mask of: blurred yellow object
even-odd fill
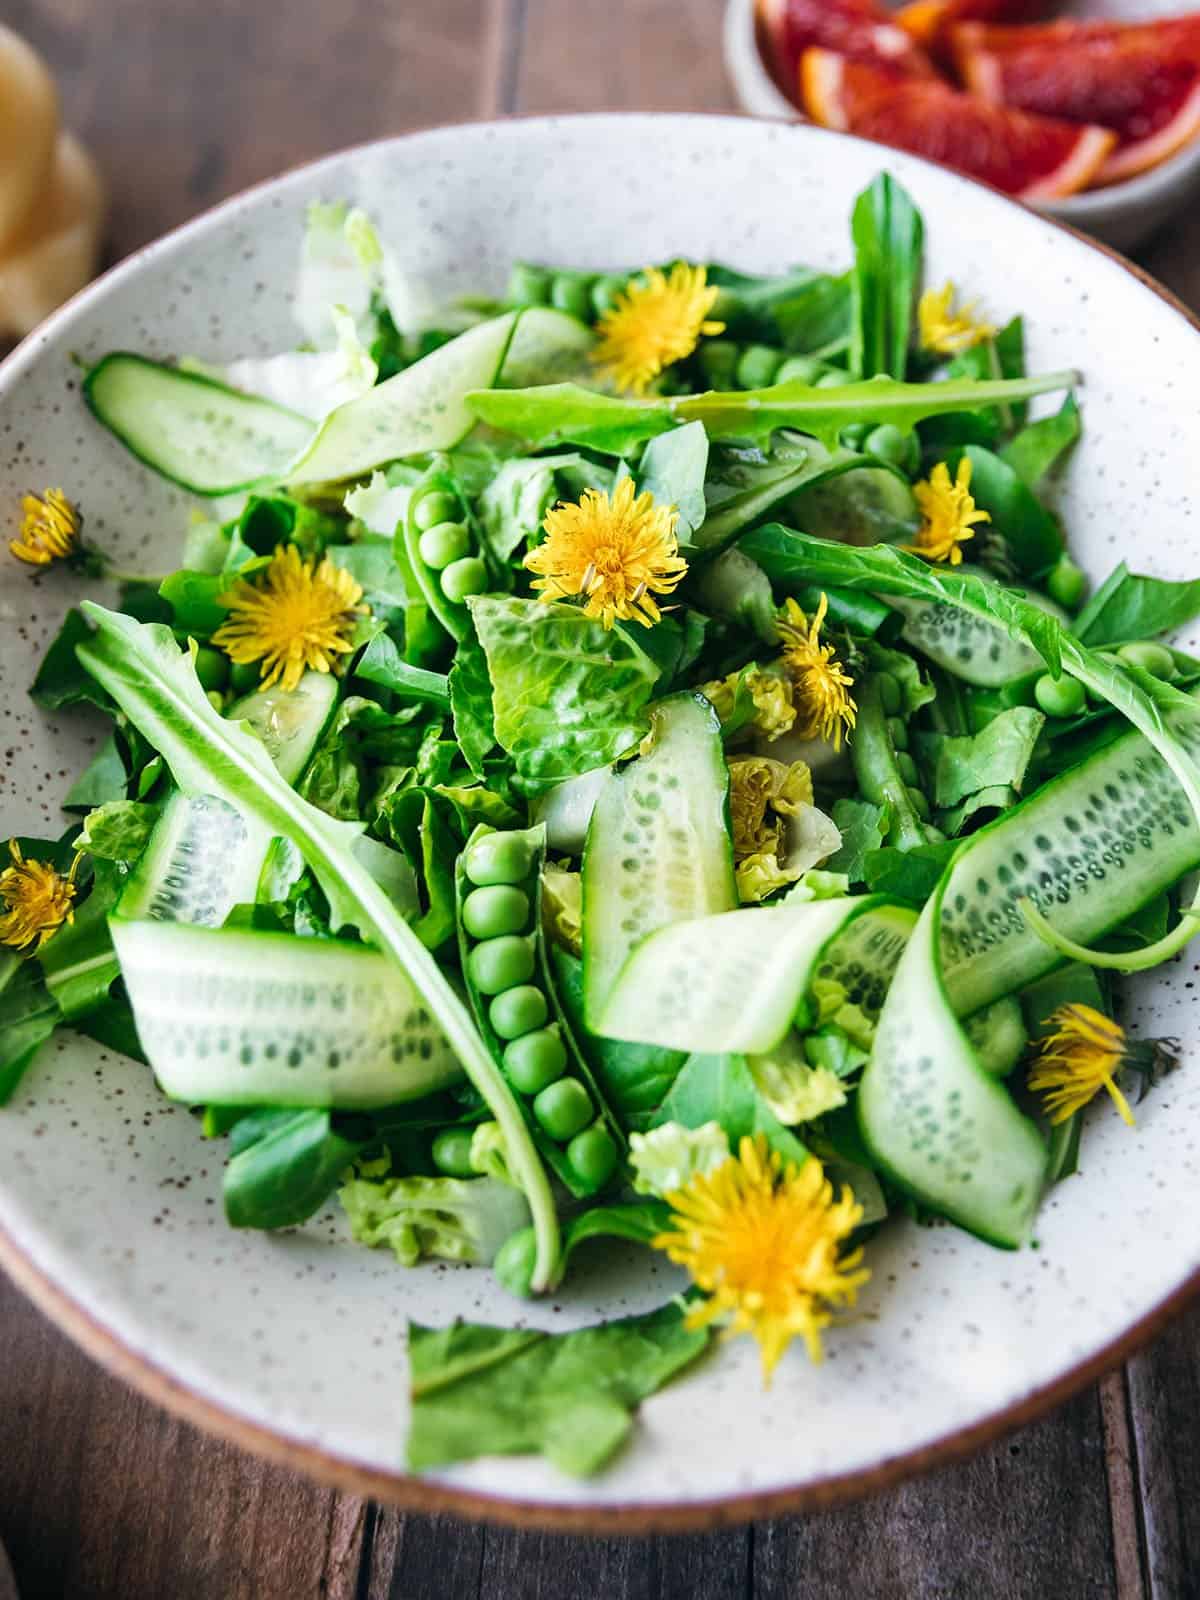
[[[0,335],[24,336],[57,307],[86,284],[95,270],[104,215],[104,193],[99,174],[90,156],[72,135],[60,130],[58,96],[51,76],[34,51],[11,30],[0,25]]]

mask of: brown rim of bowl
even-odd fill
[[[1013,1404],[920,1447],[856,1471],[822,1478],[796,1487],[677,1504],[633,1503],[591,1507],[506,1498],[452,1487],[406,1473],[380,1470],[278,1433],[200,1395],[126,1344],[41,1271],[0,1225],[0,1267],[50,1320],[107,1370],[171,1412],[205,1431],[266,1459],[343,1490],[417,1512],[444,1514],[531,1529],[609,1536],[699,1532],[750,1521],[827,1509],[879,1492],[959,1460],[1059,1406],[1136,1353],[1200,1295],[1200,1267],[1153,1308],[1095,1354]],[[219,203],[107,270],[24,339],[0,366],[0,377],[32,348],[49,324],[63,318],[78,301],[168,239],[300,171],[370,148],[456,127],[501,127],[516,122],[579,122],[625,116],[744,122],[803,129],[805,134],[889,148],[859,137],[788,120],[703,113],[605,112],[588,114],[518,115],[469,124],[436,124],[356,146],[290,168]],[[1199,334],[1200,318],[1154,277],[1109,246],[979,180],[952,173],[960,181],[986,190],[1112,260],[1176,311]],[[939,165],[905,153],[906,158],[945,172]]]

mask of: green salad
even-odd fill
[[[335,1200],[354,1239],[410,1268],[433,1256],[492,1272],[513,1296],[512,1327],[412,1325],[410,1465],[424,1469],[482,1453],[540,1451],[568,1472],[597,1470],[627,1435],[636,1405],[721,1336],[752,1335],[767,1379],[793,1340],[817,1360],[870,1274],[872,1234],[892,1218],[944,1219],[1003,1249],[1028,1245],[1046,1188],[1076,1171],[1085,1106],[1134,1122],[1129,1102],[1173,1062],[1170,1042],[1126,1037],[1113,976],[1168,961],[1195,931],[1189,876],[1200,863],[1200,661],[1160,640],[1200,613],[1200,587],[1115,570],[1091,595],[1053,507],[1055,478],[1082,429],[1075,372],[1027,373],[1020,316],[1001,326],[922,277],[923,221],[902,187],[883,175],[854,204],[849,269],[764,276],[682,260],[606,274],[518,262],[504,298],[441,303],[403,274],[365,215],[334,204],[311,208],[295,300],[300,348],[220,365],[112,352],[86,374],[92,417],[149,469],[196,496],[175,571],[127,575],[85,541],[86,487],[28,495],[12,554],[37,574],[56,566],[90,573],[110,601],[69,610],[30,690],[47,711],[87,705],[108,735],[61,801],[74,820],[59,840],[14,837],[0,881],[0,1098],[7,1100],[51,1033],[69,1026],[135,1059],[226,1153],[223,1206],[234,1228],[292,1229]],[[530,1328],[521,1298],[550,1294],[602,1239],[662,1253],[681,1269],[679,1296],[651,1314],[557,1335]]]

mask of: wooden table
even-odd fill
[[[191,1430],[103,1374],[0,1280],[0,1533],[10,1552],[24,1600],[307,1600],[563,1600],[590,1592],[609,1600],[951,1600],[1181,1600],[1200,1592],[1200,1312],[1193,1313],[1102,1385],[970,1461],[853,1508],[702,1537],[605,1540],[518,1533],[399,1513],[320,1488]],[[288,6],[241,0],[5,0],[0,19],[27,34],[60,74],[67,117],[96,150],[113,188],[111,252],[118,257],[228,194],[285,168],[355,142],[423,125],[521,112],[631,108],[722,111],[733,107],[720,62],[721,0],[291,0]],[[1146,264],[1185,298],[1200,304],[1200,215],[1144,253]]]

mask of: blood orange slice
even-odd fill
[[[896,26],[876,0],[756,0],[756,21],[760,48],[778,83],[790,99],[795,100],[798,68],[803,51],[814,46],[830,49],[850,59],[872,61],[906,73],[929,76],[934,72],[929,59],[904,30]]]
[[[802,103],[807,114],[822,125],[847,131],[933,159],[1023,199],[1047,199],[1065,196],[1087,187],[1117,142],[1112,130],[1048,118],[986,102],[935,80],[908,79],[866,63],[852,61],[826,50],[810,49],[802,57],[800,78]]]
[[[895,14],[894,20],[923,47],[934,48],[953,24],[971,20],[996,23],[1020,23],[1045,14],[1050,7],[1049,0],[911,0]]]
[[[1141,24],[1063,22],[1046,26],[1008,29],[969,24],[953,29],[953,50],[965,83],[976,93],[995,103],[1114,129],[1121,142],[1097,175],[1097,184],[1115,183],[1159,164],[1200,134],[1200,14]]]

